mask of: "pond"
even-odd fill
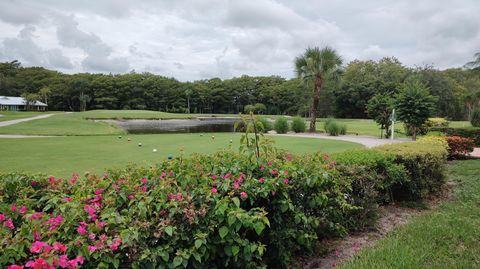
[[[106,122],[114,123],[129,133],[136,134],[165,133],[191,133],[214,132],[234,132],[234,123],[240,119],[234,118],[200,118],[198,119],[180,119],[158,120],[106,120]]]

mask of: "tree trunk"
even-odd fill
[[[413,130],[413,135],[412,140],[415,141],[416,141],[417,127],[414,127]]]
[[[319,102],[321,86],[322,86],[322,78],[320,75],[316,75],[318,76],[315,76],[314,85],[314,93],[312,99],[312,104],[310,116],[311,115],[309,132],[313,133],[316,132],[316,125],[317,109]]]

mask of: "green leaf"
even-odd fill
[[[182,264],[183,260],[184,259],[180,256],[176,256],[173,261],[173,266],[176,267],[177,267]]]
[[[254,228],[258,236],[259,235],[260,235],[264,229],[265,227],[265,226],[262,222],[258,222],[254,224]]]
[[[173,234],[173,228],[172,226],[169,226],[165,227],[165,232],[170,236],[174,235]]]
[[[239,246],[232,246],[232,252],[233,256],[236,256],[239,252],[240,249]]]
[[[196,240],[195,241],[195,246],[198,250],[202,245],[203,244],[202,240],[198,239]]]
[[[236,218],[236,216],[232,214],[232,216],[231,214],[228,218],[228,224],[231,226],[234,222],[235,224]]]
[[[199,253],[195,252],[191,255],[193,255],[195,259],[196,260],[201,263],[201,257]]]
[[[222,239],[228,234],[229,230],[226,226],[222,226],[219,230],[219,234]]]
[[[240,207],[240,201],[238,197],[233,197],[232,200],[234,204],[238,207]]]
[[[163,251],[159,253],[160,257],[162,258],[164,262],[168,262],[169,258],[169,253],[165,251]]]

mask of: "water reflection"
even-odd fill
[[[212,132],[234,132],[234,124],[239,119],[224,119],[226,118],[219,119],[213,118],[211,119],[183,119],[161,120],[143,120],[107,121],[114,123],[129,133],[135,134],[158,133],[189,133]]]

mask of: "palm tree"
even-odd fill
[[[307,84],[312,83],[314,87],[313,91],[310,118],[311,116],[309,132],[315,132],[316,128],[316,120],[321,88],[323,83],[327,77],[337,74],[342,64],[342,59],[335,50],[327,46],[321,49],[317,47],[311,48],[307,48],[306,51],[295,59],[295,65],[297,76],[307,83]]]
[[[476,70],[480,70],[480,51],[478,54],[477,52],[474,56],[476,59],[473,61],[466,63],[465,66],[467,68],[475,69]]]

